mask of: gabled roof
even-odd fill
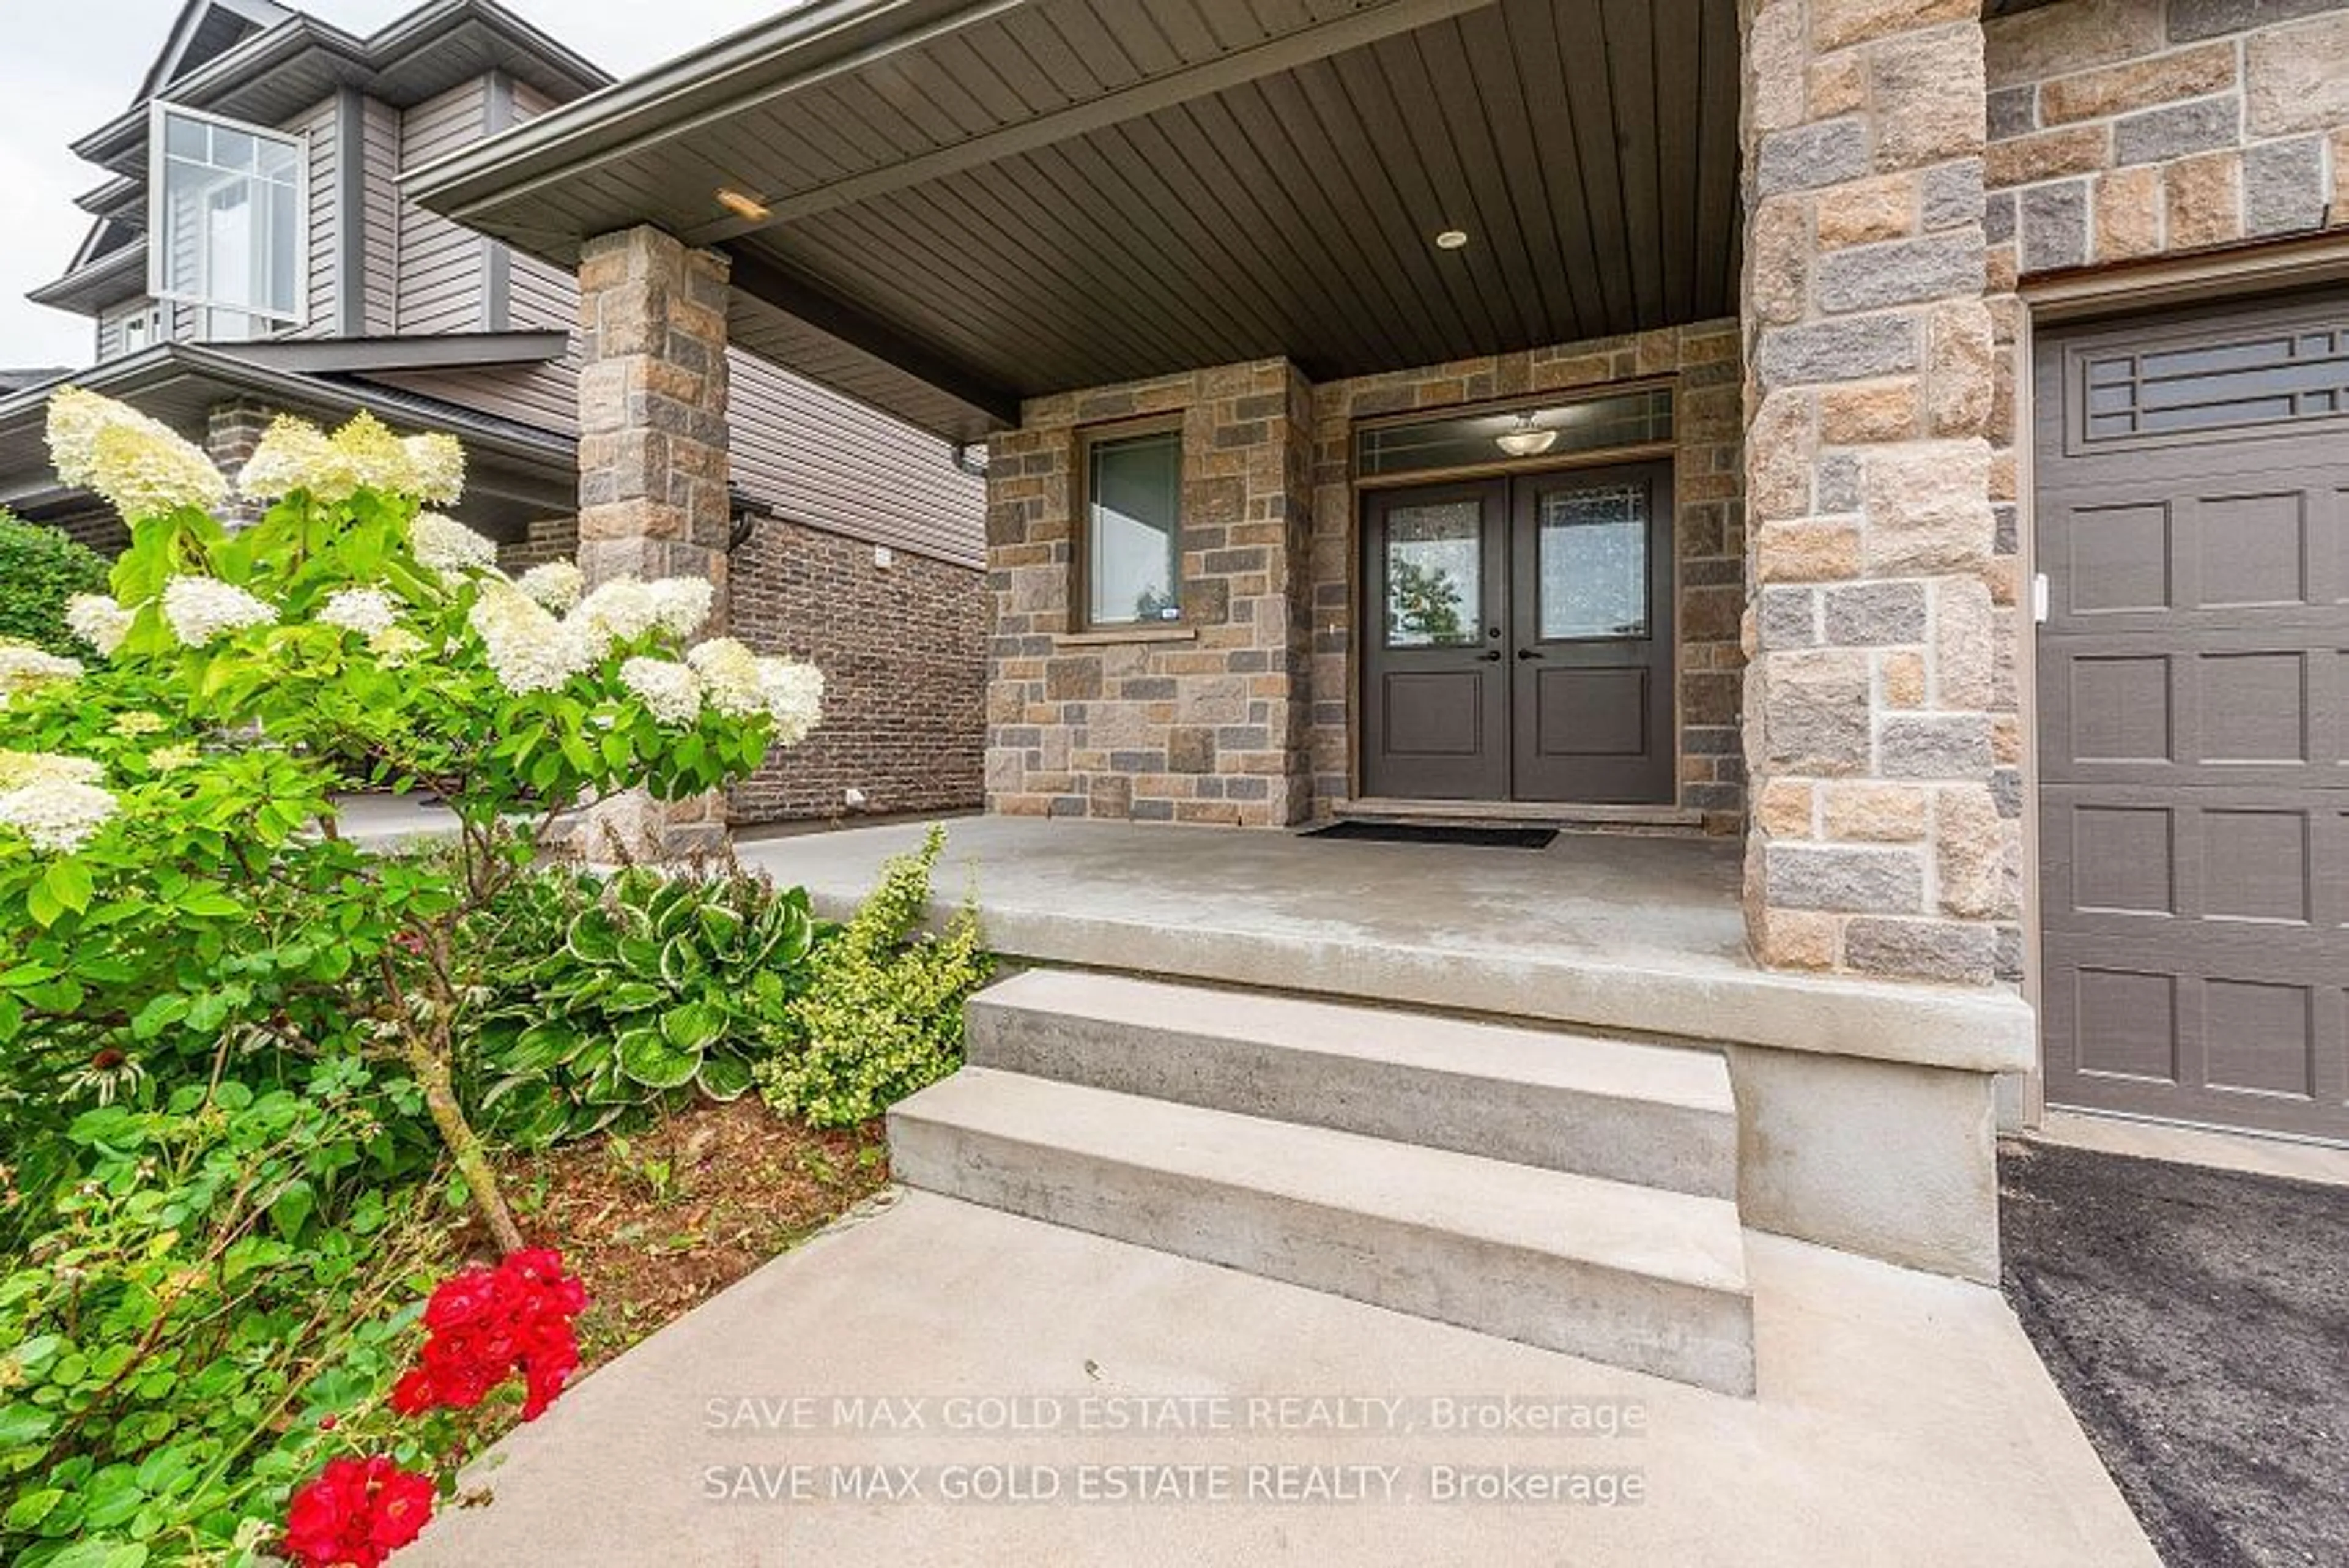
[[[173,27],[168,42],[142,80],[135,102],[144,103],[171,83],[228,52],[258,32],[290,18],[296,13],[273,0],[189,0]]]

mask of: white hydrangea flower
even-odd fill
[[[113,794],[91,783],[47,779],[0,792],[0,824],[22,833],[37,850],[69,854],[78,849],[118,813],[119,804]]]
[[[309,422],[285,415],[274,421],[239,475],[238,487],[244,497],[271,502],[301,490],[321,504],[337,504],[363,488],[443,505],[453,504],[462,493],[465,462],[462,447],[454,438],[440,433],[400,439],[372,414],[363,411],[331,436]]]
[[[821,670],[812,665],[783,658],[763,658],[759,660],[761,684],[775,729],[774,742],[786,746],[797,744],[820,723],[824,683]]]
[[[277,613],[268,605],[243,589],[208,576],[182,576],[171,578],[162,594],[162,616],[177,639],[191,649],[208,646],[222,636],[249,627],[274,624]]]
[[[645,582],[626,576],[606,581],[589,593],[566,618],[598,644],[636,640],[658,624],[660,607]]]
[[[638,656],[624,661],[619,672],[620,682],[644,703],[657,720],[667,724],[688,725],[698,721],[703,697],[700,677],[686,664]]]
[[[11,791],[33,785],[58,784],[94,784],[101,783],[105,774],[102,765],[94,760],[57,753],[0,750],[0,791]]]
[[[398,668],[427,649],[424,639],[405,628],[394,626],[374,634],[368,640],[369,649],[385,668]]]
[[[585,589],[585,574],[574,562],[554,561],[529,568],[517,579],[517,587],[526,595],[549,610],[560,614],[575,607]]]
[[[117,716],[110,728],[114,733],[128,738],[132,738],[161,732],[169,727],[167,721],[160,714],[145,710],[130,710]]]
[[[494,542],[440,513],[422,512],[413,521],[410,536],[411,548],[419,564],[437,572],[461,573],[491,570],[496,566],[497,547]]]
[[[316,618],[320,624],[358,633],[371,639],[395,627],[400,606],[386,590],[371,587],[342,589],[330,596],[317,612]]]
[[[67,602],[64,617],[71,632],[103,656],[110,656],[118,649],[133,622],[134,615],[106,595],[73,595]]]
[[[149,753],[147,759],[149,765],[160,773],[168,773],[196,764],[201,759],[200,748],[193,742],[181,742],[158,749]]]
[[[227,497],[227,483],[206,453],[162,424],[125,405],[77,388],[64,388],[50,397],[47,434],[54,467],[62,482],[99,493],[128,519],[138,520],[191,506],[210,511]]]
[[[556,690],[594,665],[598,652],[580,628],[559,619],[510,585],[492,581],[471,609],[469,621],[481,639],[493,674],[504,689],[515,696]]]
[[[420,501],[438,505],[453,505],[462,497],[467,462],[462,445],[452,436],[437,433],[408,438],[403,444],[412,479],[412,493]]]
[[[706,701],[722,714],[738,719],[754,717],[767,711],[767,697],[758,658],[747,646],[731,638],[717,638],[694,646],[687,654],[688,664],[701,677]]]
[[[84,674],[84,667],[78,659],[51,654],[28,644],[0,641],[0,709],[16,697],[48,685],[78,680]]]
[[[292,416],[280,415],[272,423],[238,475],[238,489],[246,499],[273,502],[298,490],[308,491],[315,499],[330,504],[347,498],[352,487],[350,475],[340,465],[330,439],[316,426]]]
[[[647,585],[647,591],[652,599],[656,624],[680,639],[690,637],[708,620],[714,604],[714,586],[708,578],[694,576],[671,576],[655,580]]]

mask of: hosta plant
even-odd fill
[[[750,1087],[753,1064],[785,1047],[793,1036],[789,1007],[802,990],[818,932],[803,890],[779,891],[766,879],[733,871],[670,877],[636,867],[605,877],[585,870],[554,870],[533,878],[500,941],[512,966],[489,978],[495,1002],[479,1020],[473,1047],[483,1118],[512,1142],[536,1147],[600,1130],[639,1106],[688,1089],[724,1102],[738,1098]]]
[[[585,583],[567,564],[506,577],[491,542],[436,511],[460,493],[464,454],[448,437],[398,438],[366,415],[332,435],[290,419],[273,426],[239,479],[255,521],[233,530],[218,520],[226,485],[202,452],[129,408],[70,389],[52,399],[49,440],[59,477],[112,500],[132,532],[106,594],[74,600],[67,618],[88,648],[81,659],[0,648],[0,1132],[49,1116],[101,1063],[118,1085],[150,1094],[234,1074],[261,1084],[292,1083],[316,1061],[353,1053],[392,1056],[412,1078],[501,1250],[523,1243],[457,1096],[459,1020],[481,979],[459,933],[528,870],[540,832],[594,798],[637,789],[670,800],[725,787],[815,723],[822,682],[815,670],[703,635],[712,588],[701,578]],[[456,813],[456,842],[448,855],[405,860],[359,853],[342,836],[336,791],[354,767],[374,783],[429,788]]]

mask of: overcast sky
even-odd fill
[[[7,47],[0,52],[0,367],[84,366],[92,356],[94,331],[88,318],[33,305],[24,293],[62,275],[87,231],[90,219],[73,205],[73,197],[105,182],[106,173],[72,157],[66,145],[124,111],[181,8],[181,0],[75,0],[35,8],[28,0],[0,0],[7,28]],[[607,70],[625,77],[787,8],[791,0],[503,0],[511,9]],[[418,0],[295,0],[299,7],[350,32],[366,35],[420,5]]]

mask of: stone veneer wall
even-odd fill
[[[1286,360],[1273,359],[1188,372],[1133,384],[1030,400],[1019,429],[988,442],[988,585],[993,600],[987,697],[986,801],[996,812],[1274,826],[1299,821],[1309,806],[1307,734],[1310,613],[1303,566],[1310,524],[1311,389]],[[1180,413],[1183,423],[1183,616],[1172,627],[1078,632],[1071,614],[1073,513],[1082,485],[1075,472],[1079,430],[1132,418]]]
[[[579,377],[580,472],[579,562],[591,586],[618,576],[706,576],[718,588],[710,630],[726,627],[730,526],[727,323],[729,263],[716,253],[692,249],[658,229],[642,226],[587,240],[579,263],[581,368]],[[677,857],[722,848],[728,839],[722,794],[662,805],[636,791],[596,805],[589,827],[591,855],[618,851],[640,859]]]
[[[1998,599],[2014,587],[1992,558],[1994,533],[1992,459],[1993,348],[1984,230],[1985,64],[1979,0],[1749,0],[1744,84],[1747,242],[1742,313],[1748,336],[1747,509],[1754,584],[1745,732],[1754,796],[1747,868],[1747,920],[1756,955],[1769,965],[1981,983],[2020,965],[2020,823],[1999,811],[2001,780],[2021,755],[2013,660],[2001,659]]]
[[[761,520],[730,560],[732,633],[761,652],[782,652],[812,660],[826,677],[825,721],[805,742],[781,753],[731,794],[733,820],[741,823],[974,808],[982,800],[983,701],[988,597],[981,571],[898,549],[888,566],[879,566],[873,543],[772,518]],[[846,805],[850,789],[863,792],[862,806]]]
[[[1720,321],[1537,349],[1320,385],[1315,394],[1314,524],[1311,565],[1313,632],[1311,743],[1315,815],[1326,816],[1351,795],[1350,737],[1356,681],[1355,625],[1360,605],[1359,504],[1351,479],[1352,421],[1551,392],[1589,395],[1612,383],[1668,375],[1676,380],[1674,458],[1680,805],[1703,812],[1714,831],[1735,831],[1744,807],[1744,768],[1739,730],[1744,555],[1738,323]]]

